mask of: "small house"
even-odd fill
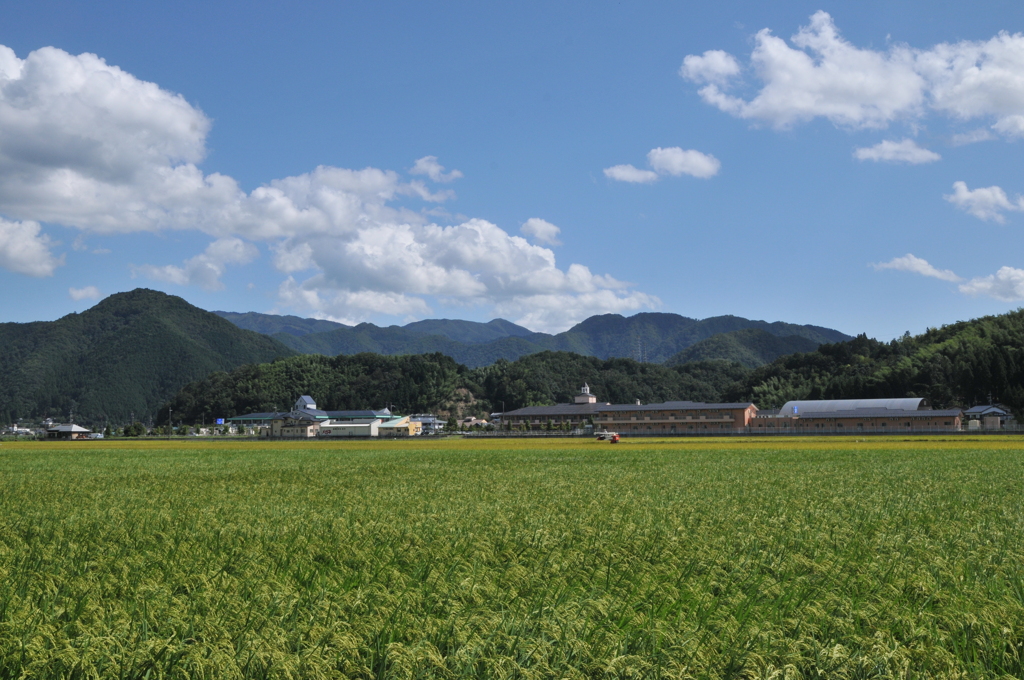
[[[92,431],[74,424],[63,424],[47,428],[47,438],[52,439],[69,440],[88,439]]]

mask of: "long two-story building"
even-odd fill
[[[757,406],[748,402],[724,403],[709,403],[686,401],[674,401],[650,404],[623,404],[599,403],[595,397],[586,383],[571,404],[526,407],[502,414],[502,422],[510,425],[514,429],[541,430],[550,427],[561,429],[577,429],[592,425],[595,429],[613,430],[625,434],[666,435],[718,431],[733,431],[746,429],[757,412]]]
[[[580,429],[592,424],[594,429],[613,431],[626,435],[715,434],[738,432],[754,434],[893,433],[944,431],[960,431],[963,415],[961,409],[932,409],[927,399],[917,398],[789,401],[778,411],[759,411],[752,402],[710,403],[681,401],[647,404],[622,404],[600,403],[585,385],[572,404],[526,407],[502,414],[502,421],[517,430]]]

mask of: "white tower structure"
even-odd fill
[[[575,398],[575,404],[593,404],[597,402],[596,396],[590,393],[590,387],[585,383],[580,392]]]

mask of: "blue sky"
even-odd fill
[[[43,3],[0,2],[0,286],[5,292],[1,321],[46,320],[88,308],[101,296],[142,286],[168,291],[206,309],[276,312],[384,324],[423,318],[511,319],[536,330],[559,331],[594,313],[666,311],[699,318],[723,314],[821,325],[882,338],[1019,307],[1024,296],[1024,179],[1020,171],[1024,110],[1024,11],[1019,3],[858,2],[720,3],[303,3]]]

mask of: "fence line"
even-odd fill
[[[888,435],[893,436],[946,434],[951,435],[979,435],[1024,434],[1024,427],[1019,425],[992,429],[911,428],[869,428],[819,429],[815,430],[779,428],[775,429],[751,428],[742,428],[726,430],[700,430],[676,432],[618,432],[619,438],[671,438],[704,437],[733,437],[826,436],[859,436],[863,435],[880,436]],[[472,431],[461,433],[466,438],[505,438],[596,437],[599,432],[570,431]]]

